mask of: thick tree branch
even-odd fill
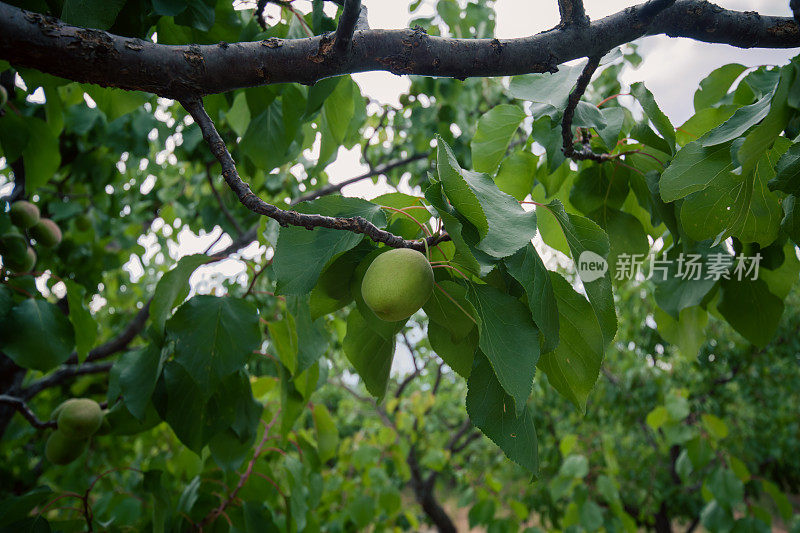
[[[561,21],[560,26],[565,27],[572,25],[585,25],[589,23],[589,19],[586,15],[582,0],[558,0],[558,4]]]
[[[429,157],[430,153],[422,153],[395,161],[369,171],[363,174],[346,180],[337,184],[330,184],[315,190],[310,191],[294,200],[292,204],[310,200],[338,192],[347,185],[384,174],[394,169],[416,161],[425,159]]]
[[[348,231],[369,236],[373,241],[397,248],[410,248],[425,252],[426,246],[422,241],[411,241],[382,230],[364,218],[359,216],[342,218],[311,214],[302,214],[295,211],[287,211],[267,203],[255,195],[244,181],[240,178],[234,162],[215,126],[203,107],[201,99],[182,100],[182,104],[197,122],[212,153],[220,163],[223,177],[228,185],[243,205],[255,213],[270,217],[283,226],[299,226],[311,230],[318,227]],[[447,234],[427,237],[427,248],[431,247],[450,238]]]
[[[56,424],[55,421],[41,421],[30,408],[23,399],[3,394],[0,394],[0,403],[8,404],[21,414],[31,425],[37,429],[55,428]]]
[[[67,25],[56,19],[0,3],[0,57],[19,67],[28,67],[76,81],[149,92],[176,99],[228,91],[238,88],[285,82],[312,84],[323,78],[349,73],[378,70],[396,73],[466,78],[553,71],[558,64],[581,57],[594,56],[645,35],[662,34],[742,47],[787,48],[800,46],[800,27],[794,19],[727,10],[703,0],[679,0],[649,21],[650,16],[666,2],[652,0],[583,26],[581,30],[558,29],[519,39],[456,39],[431,36],[416,30],[365,30],[354,33],[351,53],[343,62],[335,50],[332,35],[324,35],[292,40],[273,39],[251,42],[172,46]]]
[[[338,22],[335,37],[335,46],[338,53],[344,55],[350,51],[352,44],[352,40],[361,11],[361,0],[345,0],[343,9]]]
[[[590,58],[578,79],[575,88],[569,95],[567,105],[564,111],[562,119],[562,149],[566,157],[576,160],[593,160],[599,162],[607,161],[613,158],[612,154],[602,153],[603,154],[594,153],[588,145],[584,145],[580,150],[575,150],[572,128],[572,123],[577,105],[588,86],[594,73],[599,65],[601,54]]]

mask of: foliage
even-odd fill
[[[713,531],[766,529],[778,515],[787,524],[794,511],[784,492],[798,491],[796,392],[795,334],[800,235],[794,209],[799,191],[800,58],[782,66],[722,66],[700,84],[693,117],[676,129],[641,82],[622,97],[619,74],[641,60],[632,44],[607,54],[571,123],[563,119],[583,64],[504,79],[413,78],[401,110],[368,101],[348,75],[310,85],[275,84],[206,96],[203,103],[255,195],[298,213],[360,218],[407,240],[432,239],[425,248],[435,274],[434,294],[410,320],[384,322],[364,302],[361,279],[385,247],[356,232],[282,225],[246,210],[217,178],[221,167],[208,150],[199,127],[178,103],[150,95],[78,83],[0,62],[0,76],[9,98],[0,118],[3,179],[14,187],[0,210],[0,337],[5,399],[27,417],[2,410],[4,499],[0,528],[89,529],[348,531],[375,525],[415,530],[442,510],[434,495],[437,481],[455,487],[459,505],[470,504],[469,521],[504,532],[531,526],[533,512],[544,527],[623,530],[694,521]],[[336,26],[319,1],[307,15],[283,5],[279,22],[262,30],[252,12],[224,2],[111,3],[87,10],[69,2],[23,7],[58,11],[66,21],[167,44],[254,41],[325,33]],[[54,424],[24,410],[46,413],[68,397],[104,399],[105,421],[79,460],[61,468],[42,461],[46,433]],[[323,187],[340,148],[358,147],[370,168],[410,194],[394,192],[369,201],[332,194],[297,203],[291,200]],[[435,17],[414,20],[427,33],[492,37],[493,5],[439,0]],[[236,278],[217,276],[210,291],[189,282],[255,239],[259,250],[239,256],[248,270]],[[12,223],[9,202],[23,197],[36,205],[53,236]],[[562,127],[578,129],[574,142],[607,160],[565,160]],[[398,346],[413,353],[415,371],[396,385],[390,373]],[[191,235],[220,235],[204,253],[178,256]],[[639,256],[652,276],[617,276]],[[553,268],[554,249],[571,258],[576,268]],[[404,505],[407,484],[426,515]],[[33,249],[35,268],[10,268]],[[696,280],[684,275],[685,257],[704,274]],[[758,275],[746,267],[753,256],[760,259]],[[369,395],[356,391],[354,370]],[[636,322],[646,315],[658,328]],[[605,263],[601,272],[581,267]]]

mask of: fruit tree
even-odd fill
[[[495,38],[495,1],[414,0],[410,30],[373,29],[360,0],[14,0],[0,3],[0,527],[50,530],[348,531],[374,527],[417,529],[393,477],[406,480],[426,519],[441,531],[454,531],[453,521],[434,495],[438,475],[469,446],[482,467],[546,477],[548,493],[535,493],[525,503],[555,526],[669,531],[672,519],[697,518],[709,530],[768,528],[774,515],[790,523],[792,506],[783,491],[796,491],[799,476],[770,467],[766,455],[749,467],[722,443],[729,429],[704,386],[732,381],[743,368],[777,369],[800,270],[800,61],[754,67],[722,63],[703,80],[693,96],[694,115],[676,128],[644,83],[620,80],[643,61],[634,41],[645,36],[670,36],[743,48],[800,48],[800,2],[787,2],[791,17],[728,10],[704,0],[649,0],[593,21],[580,0],[553,0],[561,23],[547,31],[516,40]],[[582,425],[565,412],[566,402],[594,429],[624,428],[627,396],[652,444],[646,452],[620,439],[633,455],[665,465],[666,479],[652,476],[677,497],[651,500],[621,493],[606,439],[603,470],[588,469],[597,449],[573,454]],[[703,351],[705,336],[723,330],[731,346],[723,357],[733,376],[727,381],[705,368],[665,385],[653,372],[692,367],[699,354],[713,362],[718,355]],[[375,70],[409,78],[398,107],[370,100],[350,75]],[[357,149],[367,173],[345,180],[328,181],[341,149]],[[344,185],[381,177],[393,190],[370,200],[341,195]],[[642,340],[642,333],[627,316],[635,307],[664,343]],[[370,407],[374,421],[347,418],[346,401]],[[479,522],[494,504],[483,492],[469,521]],[[579,485],[596,483],[606,498],[601,507]],[[505,525],[511,532],[523,524],[524,503]],[[363,487],[339,461],[363,467]],[[778,510],[760,512],[758,497],[771,496]],[[398,357],[414,364],[406,373],[391,374]],[[794,460],[776,443],[772,461]],[[602,409],[589,409],[597,380]],[[335,499],[355,498],[346,516]],[[650,367],[624,360],[648,354]],[[703,495],[705,507],[675,488]],[[667,346],[675,362],[656,361]],[[743,395],[768,401],[742,384]],[[437,403],[437,390],[457,402]],[[357,449],[373,441],[377,455]]]

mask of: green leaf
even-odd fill
[[[58,139],[50,128],[47,123],[39,119],[31,117],[26,120],[27,131],[29,132],[29,140],[22,152],[25,174],[26,193],[30,195],[36,190],[50,181],[58,170],[61,164],[61,158]]]
[[[559,312],[556,298],[548,271],[532,243],[528,245],[504,261],[510,273],[522,286],[527,296],[528,304],[533,319],[543,336],[542,353],[551,352],[559,344]]]
[[[708,243],[699,243],[689,248],[683,249],[674,248],[668,251],[667,255],[663,258],[666,262],[667,268],[666,272],[654,272],[653,279],[656,286],[654,295],[657,305],[675,320],[679,319],[680,312],[684,309],[699,305],[717,282],[713,279],[706,279],[705,274],[708,268],[708,256],[714,254],[718,260],[723,257],[717,254],[728,255],[727,251],[720,247],[710,248]]]
[[[0,505],[0,527],[4,528],[27,517],[33,509],[42,504],[53,497],[53,492],[48,486],[40,486],[32,489],[21,495],[11,495],[4,497]]]
[[[532,389],[533,380],[540,353],[539,342],[539,332],[532,319],[530,311],[518,300],[488,285],[469,285],[466,296],[475,308],[480,329],[479,346],[490,362],[500,384],[515,402],[509,408],[514,408],[517,415],[522,413]]]
[[[525,199],[531,191],[537,171],[538,158],[530,152],[524,151],[516,151],[504,159],[501,164],[494,181],[498,188],[503,192],[512,196],[517,200],[521,201]]]
[[[705,78],[701,80],[700,85],[694,96],[694,106],[695,112],[700,112],[702,109],[707,108],[720,101],[727,93],[733,82],[747,69],[744,65],[734,63],[725,65],[714,70]]]
[[[525,116],[525,112],[516,105],[502,104],[492,108],[479,119],[476,131],[471,142],[472,160],[475,171],[493,174],[504,157],[512,138]]]
[[[363,236],[352,232],[325,228],[316,228],[310,231],[302,227],[288,226],[280,229],[273,266],[277,282],[275,291],[280,294],[307,294],[313,289],[326,263],[333,257],[354,247],[362,240]],[[315,213],[328,216],[341,217],[350,217],[361,216],[379,227],[385,227],[386,219],[381,209],[376,205],[361,199],[336,196],[327,196],[314,201],[298,204],[294,209],[301,213]]]
[[[179,14],[185,10],[188,5],[188,0],[152,0],[153,7],[156,14],[164,16],[174,16]]]
[[[742,107],[736,110],[732,117],[722,124],[701,137],[697,142],[700,146],[709,147],[726,143],[739,137],[766,117],[770,109],[771,100],[775,91],[775,87],[756,102],[747,106]]]
[[[68,24],[88,28],[92,28],[106,30],[112,26],[118,15],[125,3],[125,0],[65,0],[61,15],[61,19]]]
[[[612,151],[616,146],[626,117],[626,110],[619,107],[608,107],[600,110],[605,125],[596,129],[608,152]]]
[[[564,65],[558,65],[558,71],[554,73],[541,73],[516,76],[512,77],[509,87],[510,94],[517,99],[549,104],[561,112],[566,108],[568,97],[586,63],[574,66]]]
[[[430,321],[435,322],[449,331],[454,340],[460,340],[467,336],[476,326],[474,309],[467,299],[465,287],[452,281],[445,280],[438,282],[439,286],[434,288],[432,295],[423,308]]]
[[[75,334],[76,350],[79,362],[83,362],[85,359],[97,338],[98,326],[88,309],[84,306],[85,288],[70,280],[65,280],[69,310],[68,318],[72,324]]]
[[[361,378],[370,394],[380,399],[385,395],[394,353],[395,341],[395,335],[402,329],[403,323],[393,323],[385,322],[386,326],[379,330],[373,329],[373,325],[367,322],[357,309],[352,309],[347,319],[347,332],[343,341],[343,351]]]
[[[489,224],[484,211],[476,194],[470,187],[465,178],[464,173],[450,148],[441,138],[437,138],[438,147],[437,152],[437,167],[439,180],[446,197],[458,213],[471,223],[477,230],[481,238],[485,237],[489,229]]]
[[[575,405],[581,412],[585,412],[586,401],[598,377],[604,354],[604,339],[596,317],[589,302],[574,290],[565,279],[555,272],[550,272],[553,288],[559,311],[559,343],[553,352],[543,354],[537,366],[546,374],[551,385],[561,394]]]
[[[659,335],[666,341],[678,347],[680,353],[688,360],[692,360],[698,356],[700,349],[706,341],[705,328],[708,323],[708,313],[701,306],[692,306],[681,309],[677,321],[671,316],[657,307],[654,314]],[[710,288],[714,284],[708,284]]]
[[[778,190],[797,196],[800,192],[800,143],[795,143],[780,157],[775,168],[775,177],[769,181],[768,186],[771,191]]]
[[[251,120],[251,114],[247,102],[246,94],[244,92],[240,92],[235,96],[232,104],[226,115],[226,120],[236,134],[240,137],[244,137]]]
[[[207,32],[214,26],[215,18],[215,0],[189,0],[187,8],[174,18],[175,23],[180,25],[192,27],[203,32]]]
[[[443,140],[439,139],[438,170],[445,192],[460,214],[469,220],[479,229],[482,238],[477,244],[478,249],[493,257],[499,258],[509,256],[530,242],[536,233],[536,211],[526,212],[514,198],[501,191],[488,175],[461,169],[450,148]],[[464,212],[451,194],[458,198],[469,198],[467,205],[468,212]],[[479,226],[485,221],[486,232]],[[472,198],[478,202],[478,206],[472,205]]]
[[[445,326],[430,320],[428,324],[427,334],[431,347],[441,359],[457,373],[465,378],[469,377],[472,367],[475,352],[478,346],[478,330],[474,327],[465,337],[455,338]]]
[[[587,215],[601,208],[621,208],[629,192],[628,179],[628,174],[615,165],[592,165],[579,173],[570,192],[569,201],[575,208]]]
[[[201,253],[182,257],[173,269],[163,275],[157,285],[149,309],[152,328],[160,339],[163,335],[164,326],[173,308],[180,304],[189,293],[189,280],[192,274],[198,267],[211,261],[213,259]]]
[[[501,448],[507,457],[535,474],[538,470],[538,445],[531,407],[524,404],[519,416],[515,414],[514,401],[503,389],[496,377],[487,358],[480,351],[476,354],[474,366],[469,378],[466,405],[467,412],[473,424]]]
[[[0,326],[0,348],[4,354],[21,367],[47,372],[69,358],[75,345],[73,328],[68,319],[58,307],[44,300],[29,298],[13,307]]]
[[[282,100],[276,99],[262,112],[250,121],[246,131],[239,144],[240,149],[257,167],[265,172],[269,172],[286,162],[285,155],[289,147],[290,142],[287,137],[284,121]]]
[[[97,104],[97,108],[101,110],[106,116],[109,121],[113,121],[136,110],[150,100],[150,96],[142,92],[103,87],[95,85],[83,85],[85,91],[92,99]]]
[[[784,304],[782,300],[770,292],[765,282],[760,279],[750,279],[738,280],[732,279],[720,281],[722,292],[720,301],[717,307],[720,312],[731,325],[750,342],[760,348],[764,348],[772,338],[776,330],[783,312]]]
[[[297,367],[297,363],[298,339],[293,317],[289,314],[282,320],[274,322],[269,322],[267,326],[271,343],[274,347],[281,362],[288,370],[290,374],[294,373]]]
[[[324,322],[318,319],[314,320],[311,315],[308,296],[288,296],[287,301],[287,307],[293,316],[298,339],[297,365],[292,374],[299,374],[313,365],[326,351],[328,344],[324,334]]]
[[[132,415],[138,419],[143,420],[163,365],[160,347],[156,344],[150,344],[146,347],[124,353],[115,363],[119,373],[119,384],[125,405]]]
[[[648,119],[652,122],[656,129],[667,142],[673,154],[675,153],[676,140],[675,129],[666,115],[659,108],[651,92],[646,88],[642,82],[638,82],[631,85],[631,94],[638,100],[644,111]]]
[[[789,521],[793,514],[793,508],[790,501],[777,485],[767,480],[762,479],[761,482],[764,489],[770,496],[772,498],[776,505],[780,514],[784,521]]]
[[[717,180],[729,179],[729,174],[735,167],[730,157],[730,144],[721,144],[708,147],[703,146],[698,140],[683,147],[664,171],[659,184],[662,199],[666,202],[671,202],[684,197],[694,192],[703,190]]]
[[[783,200],[782,205],[784,216],[781,222],[781,228],[796,244],[800,244],[800,209],[795,209],[797,202],[797,197],[794,195],[790,195]]]
[[[350,289],[351,281],[357,266],[374,247],[364,244],[337,256],[329,262],[319,277],[317,283],[312,290],[310,296],[310,306],[311,318],[315,320],[320,317],[342,308],[354,299]]]
[[[455,251],[452,261],[468,270],[472,272],[479,272],[482,268],[462,234],[464,226],[457,216],[455,209],[447,203],[447,200],[444,196],[441,182],[434,182],[425,190],[425,197],[435,209],[454,245]]]
[[[562,205],[557,199],[545,206],[557,219],[567,240],[573,260],[580,267],[581,257],[593,259],[597,256],[607,261],[610,250],[609,238],[602,229],[589,219],[576,215],[567,214]],[[606,344],[612,340],[616,332],[617,322],[613,297],[610,272],[606,271],[602,276],[594,279],[586,272],[581,273],[582,269],[578,268],[585,290],[603,332],[603,336]]]
[[[317,439],[318,452],[320,457],[320,461],[324,463],[336,456],[339,442],[339,434],[334,420],[327,408],[324,404],[315,404],[313,408],[312,413]]]
[[[787,103],[787,97],[794,75],[794,69],[789,66],[781,69],[780,81],[775,89],[770,105],[769,111],[765,117],[745,138],[737,153],[738,161],[745,171],[750,169],[774,143],[776,139],[784,130],[793,113]],[[770,162],[770,170],[774,167],[774,163]]]
[[[709,477],[707,482],[708,488],[719,503],[728,508],[732,508],[736,504],[740,503],[744,496],[744,488],[743,484],[732,471],[718,467]]]
[[[176,352],[175,361],[182,365],[204,391],[208,391],[215,380],[220,379],[242,368],[252,352],[259,347],[261,340],[258,313],[254,305],[244,300],[228,297],[217,297],[209,295],[197,295],[183,304],[166,324],[166,329],[169,335],[176,340]]]

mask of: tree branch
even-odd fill
[[[578,32],[571,28],[555,30],[520,39],[456,39],[433,36],[414,30],[364,30],[354,34],[351,52],[345,61],[337,54],[330,35],[288,40],[275,38],[254,42],[171,46],[67,25],[56,19],[0,3],[0,57],[18,67],[28,67],[75,81],[149,92],[175,99],[229,91],[238,88],[286,82],[312,84],[323,78],[350,73],[379,70],[397,73],[461,78],[509,75],[552,71],[558,64],[582,57],[595,56],[645,35],[662,34],[742,47],[788,48],[800,46],[800,27],[794,19],[727,10],[703,0],[680,0],[653,17],[655,12],[669,2],[652,0],[588,24]]]
[[[316,190],[310,191],[303,195],[292,201],[293,205],[301,202],[310,200],[338,192],[346,186],[363,180],[384,174],[398,167],[420,160],[428,158],[431,153],[422,153],[401,159],[369,171],[363,174],[346,180],[337,184],[330,184]]]
[[[43,378],[33,382],[27,387],[19,391],[20,396],[26,400],[30,399],[43,390],[56,386],[64,382],[68,379],[77,376],[109,372],[113,365],[113,362],[102,362],[104,363],[86,364],[78,366],[73,365],[65,366]]]
[[[586,25],[589,23],[589,19],[586,15],[582,0],[558,0],[559,12],[561,20],[560,27],[564,28],[571,25]]]
[[[800,0],[790,0],[789,4],[796,22],[800,23]]]
[[[352,39],[354,34],[361,10],[361,0],[345,0],[343,9],[340,16],[335,36],[335,45],[338,53],[344,55],[349,53],[352,45]]]
[[[10,396],[4,394],[0,394],[0,403],[4,403],[10,405],[24,417],[31,425],[37,429],[56,428],[56,421],[41,421],[30,408],[23,399]]]
[[[311,230],[317,227],[348,231],[367,236],[376,242],[397,248],[409,248],[424,252],[427,246],[420,241],[411,241],[382,230],[361,216],[343,218],[326,216],[315,214],[302,214],[295,211],[283,210],[257,197],[240,177],[233,160],[211,119],[206,112],[200,99],[189,99],[180,101],[198,124],[212,153],[220,163],[223,177],[228,185],[243,205],[255,213],[270,217],[283,226],[299,226]],[[449,235],[444,234],[426,238],[428,248],[449,239]]]
[[[576,160],[593,160],[599,162],[605,162],[615,157],[610,154],[604,153],[600,154],[593,152],[589,146],[585,145],[579,150],[576,150],[574,146],[574,139],[572,131],[572,123],[577,105],[588,86],[594,73],[599,65],[601,54],[590,58],[578,79],[575,88],[569,95],[567,105],[564,111],[562,119],[562,150],[566,157]]]

